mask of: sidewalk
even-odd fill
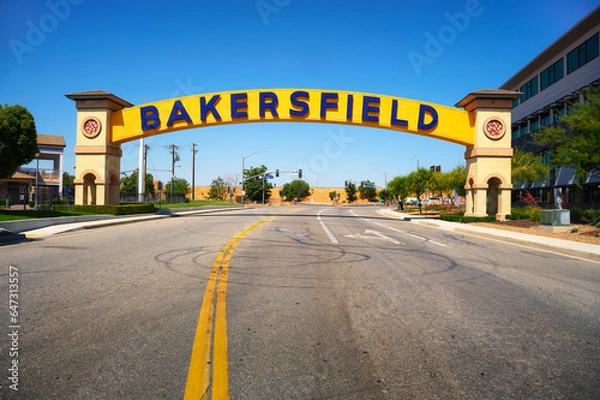
[[[386,208],[379,210],[380,213],[387,216],[404,220],[419,224],[438,228],[443,230],[502,240],[508,242],[525,245],[579,257],[600,261],[600,246],[592,244],[582,243],[568,240],[552,238],[509,231],[453,222],[445,221],[438,219],[428,219],[423,216],[408,215],[404,213],[391,210]]]
[[[119,216],[103,215],[99,215],[72,217],[63,217],[40,219],[13,221],[0,224],[0,229],[4,228],[14,233],[14,235],[0,236],[0,243],[36,238],[41,238],[57,234],[82,230],[153,220],[176,217],[193,214],[206,214],[226,211],[239,210],[239,207],[223,207],[221,208],[175,209],[164,209],[154,214]]]

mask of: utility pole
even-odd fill
[[[193,156],[192,167],[192,200],[195,200],[195,156],[198,151],[196,148],[197,144],[193,143],[192,144],[192,152]]]
[[[174,189],[175,167],[175,163],[179,161],[180,161],[180,157],[179,157],[177,152],[181,147],[174,144],[170,144],[172,145],[166,146],[170,151],[172,156],[172,166],[171,173],[172,171],[171,186],[171,201],[169,202],[173,203],[174,201]]]
[[[144,196],[147,189],[146,186],[147,164],[148,151],[150,150],[150,146],[148,144],[144,144],[143,166],[143,175],[142,173],[143,181],[143,186],[144,192],[143,190]]]

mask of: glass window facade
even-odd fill
[[[564,61],[562,58],[556,62],[545,70],[541,72],[540,77],[540,89],[543,90],[555,83],[564,77]]]
[[[523,94],[521,97],[521,103],[524,102],[530,98],[538,93],[538,77],[536,76],[520,88],[520,90]]]
[[[599,34],[597,33],[576,48],[567,55],[567,73],[569,74],[596,58],[599,54],[600,49],[599,46]]]

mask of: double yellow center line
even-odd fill
[[[207,285],[196,329],[185,391],[184,400],[210,399],[209,390],[212,389],[212,399],[229,399],[227,343],[226,302],[228,269],[230,257],[234,250],[241,240],[260,225],[276,217],[275,215],[266,218],[252,225],[237,235],[226,244],[220,252],[213,265]],[[211,383],[211,365],[212,367],[212,386]],[[293,209],[287,213],[297,211]],[[212,363],[211,360],[211,347],[212,349]]]

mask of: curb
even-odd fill
[[[443,230],[491,239],[498,240],[513,244],[526,245],[543,250],[556,252],[567,255],[590,259],[594,261],[600,261],[600,246],[591,244],[560,239],[515,232],[506,231],[483,227],[469,227],[468,224],[463,224],[452,222],[432,219],[407,217],[398,212],[387,209],[380,212],[391,217]]]
[[[99,219],[90,221],[86,221],[82,223],[68,223],[45,226],[25,232],[21,232],[21,235],[28,239],[40,238],[57,234],[77,231],[80,230],[114,226],[131,223],[148,221],[194,214],[207,214],[219,212],[238,210],[238,208],[219,208],[217,209],[188,209],[182,212],[169,213],[131,216],[125,216],[107,219]]]

